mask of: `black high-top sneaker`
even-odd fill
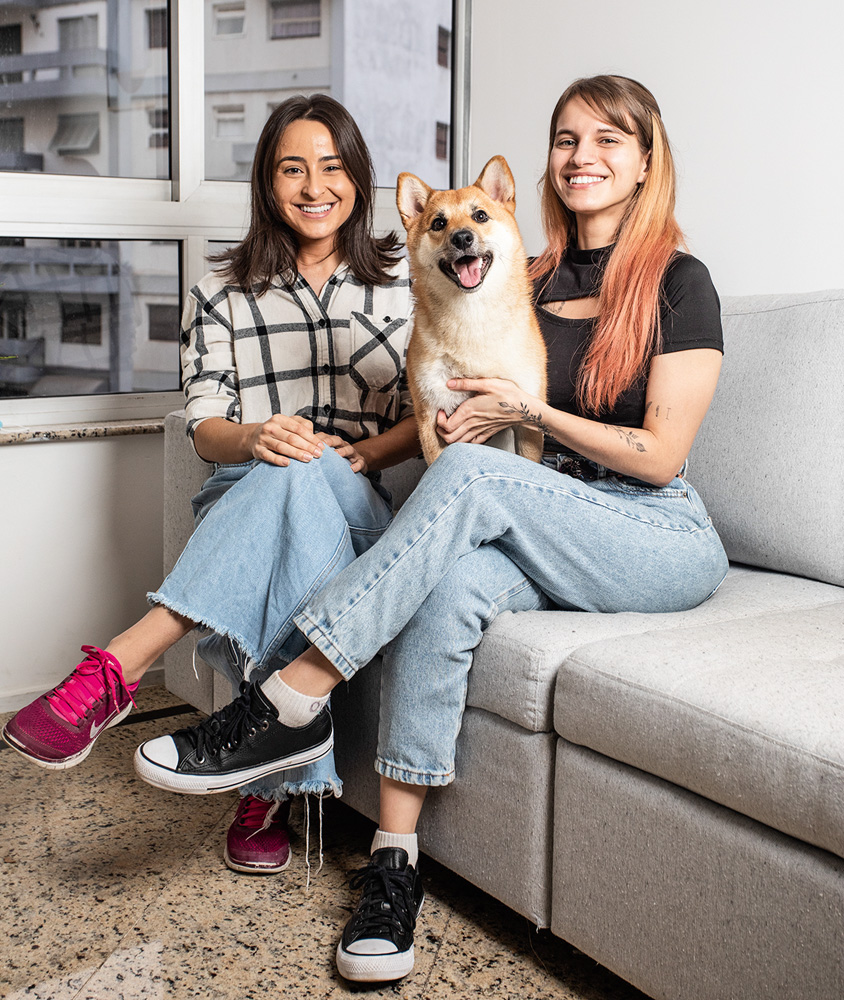
[[[375,982],[399,979],[409,974],[414,967],[414,929],[424,901],[424,891],[419,873],[408,862],[408,853],[402,849],[386,847],[374,852],[368,865],[352,873],[350,888],[362,888],[361,897],[353,914],[345,928],[336,953],[337,967],[342,976],[352,981]]]
[[[239,698],[196,725],[146,742],[137,749],[134,762],[137,773],[146,782],[162,789],[189,794],[209,794],[233,789],[274,773],[313,762],[325,756],[333,747],[333,725],[327,705],[304,727],[289,727],[279,722],[276,708],[266,697],[258,684],[243,682]]]

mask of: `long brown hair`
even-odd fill
[[[644,155],[650,154],[646,178],[639,186],[620,223],[614,247],[601,280],[596,328],[578,376],[578,401],[583,409],[597,414],[611,410],[620,395],[641,376],[660,341],[660,290],[665,271],[678,248],[686,245],[675,215],[675,167],[658,104],[648,89],[631,79],[613,74],[575,80],[559,98],[551,119],[548,161],[541,183],[541,213],[548,247],[531,265],[531,275],[535,280],[556,270],[567,247],[577,239],[576,216],[560,201],[550,177],[550,163],[559,117],[567,102],[579,96],[603,120],[627,134],[635,136]]]
[[[297,260],[299,245],[297,234],[284,220],[276,204],[273,189],[276,151],[283,132],[294,122],[303,120],[320,122],[329,130],[342,163],[357,191],[353,211],[337,232],[338,248],[354,275],[365,284],[384,285],[392,279],[389,270],[397,261],[400,244],[395,232],[377,239],[373,234],[374,169],[369,151],[357,125],[343,105],[325,94],[310,96],[297,95],[286,100],[273,111],[265,124],[258,141],[251,171],[251,222],[246,236],[238,245],[210,257],[211,261],[223,264],[222,273],[226,279],[259,295],[267,291],[277,275],[292,283],[298,273]]]

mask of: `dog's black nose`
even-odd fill
[[[472,245],[474,241],[475,235],[470,229],[461,229],[453,233],[451,237],[452,244],[458,249],[464,251],[468,250]]]

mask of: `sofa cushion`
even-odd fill
[[[731,560],[844,585],[844,409],[841,388],[844,377],[844,290],[801,294],[757,296],[726,299],[723,305],[725,356],[715,400],[692,449],[689,477],[705,501]]]
[[[619,641],[601,641],[578,649],[567,659],[558,676],[555,710],[556,731],[567,740],[691,790],[773,828],[844,857],[844,603],[821,607],[631,636]]]
[[[614,614],[556,611],[505,613],[493,622],[476,652],[469,680],[467,705],[490,711],[531,731],[541,732],[553,729],[554,691],[558,670],[572,652],[584,644],[604,639],[616,641],[622,637],[652,631],[742,619],[765,612],[790,611],[844,600],[843,588],[794,577],[734,565],[717,593],[702,605],[688,612],[657,614],[622,613]]]

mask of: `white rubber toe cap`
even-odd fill
[[[143,744],[141,749],[144,756],[158,766],[170,770],[175,770],[179,759],[178,750],[171,736],[167,735],[150,740]]]
[[[373,955],[392,954],[396,953],[398,949],[394,943],[385,939],[360,939],[349,945],[345,950],[348,953],[363,955]]]

